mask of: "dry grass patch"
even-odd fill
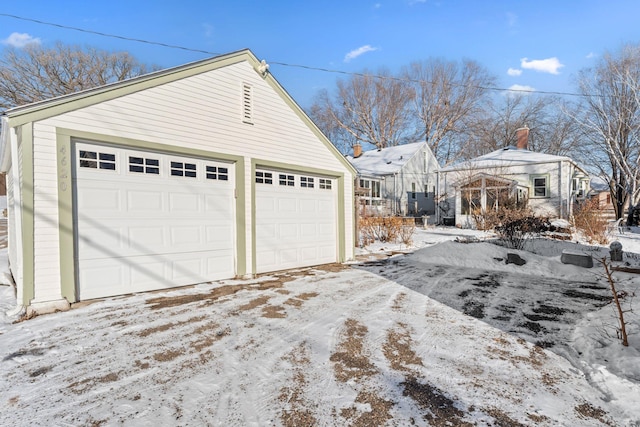
[[[198,322],[205,319],[208,316],[203,315],[197,316],[183,321],[175,322],[168,323],[145,329],[136,334],[141,337],[146,337],[155,333],[162,332],[172,329],[172,328],[181,326],[192,323]]]
[[[208,293],[174,296],[167,296],[152,298],[145,302],[154,310],[165,308],[170,308],[191,303],[199,303],[210,304],[224,297],[231,296],[241,291],[246,290],[252,291],[257,290],[280,289],[286,283],[295,280],[295,277],[290,275],[281,275],[272,280],[262,282],[246,284],[231,285],[227,285],[215,288]]]
[[[245,311],[250,310],[263,305],[267,303],[271,297],[269,296],[262,296],[252,300],[248,303],[239,307],[240,312],[241,311]]]
[[[407,373],[414,373],[414,369],[409,366],[414,365],[423,366],[422,361],[413,349],[413,342],[410,334],[405,324],[399,324],[400,330],[389,330],[387,333],[387,339],[383,346],[383,353],[390,364],[392,369]]]
[[[600,408],[596,407],[589,403],[584,403],[579,405],[574,408],[577,413],[584,419],[592,418],[597,420],[606,425],[613,426],[616,424],[607,418],[607,412]]]
[[[303,293],[291,298],[288,299],[283,303],[289,305],[296,307],[301,307],[305,300],[306,301],[314,297],[317,297],[319,294],[315,292],[311,292],[307,293]]]
[[[135,366],[140,369],[148,369],[150,366],[151,365],[147,362],[141,362],[140,360],[136,360],[134,363]]]
[[[284,308],[280,306],[267,306],[262,309],[262,317],[269,318],[286,318],[286,314]]]
[[[411,398],[419,407],[428,411],[424,416],[430,426],[438,427],[453,426],[472,427],[472,424],[463,420],[465,413],[456,407],[454,401],[448,397],[440,390],[436,387],[426,383],[419,382],[417,378],[410,376],[401,384],[404,388],[403,395]]]
[[[342,382],[346,382],[350,380],[357,380],[374,375],[378,372],[370,361],[368,356],[364,351],[364,339],[369,330],[366,327],[354,319],[348,319],[345,323],[346,329],[338,346],[336,351],[330,357],[330,361],[334,362],[334,369],[336,378]]]
[[[284,359],[289,361],[293,366],[293,371],[292,384],[281,389],[279,399],[285,406],[280,417],[282,424],[286,427],[317,425],[317,421],[313,413],[308,407],[311,403],[305,398],[304,391],[308,388],[309,382],[304,374],[308,370],[310,362],[308,351],[303,342],[298,347],[293,349]]]
[[[341,410],[340,415],[349,421],[348,425],[354,427],[361,427],[380,426],[385,425],[388,420],[393,419],[390,413],[390,409],[394,406],[394,402],[383,399],[375,393],[361,391],[356,398],[356,403],[369,406],[370,410],[363,412],[359,409],[355,407],[345,408]]]
[[[514,420],[510,417],[504,412],[497,408],[493,407],[492,408],[488,408],[484,410],[487,414],[493,417],[496,422],[495,425],[500,426],[526,427],[526,425]],[[546,418],[548,421],[548,417],[540,416],[537,418],[542,419]]]
[[[69,387],[73,392],[77,394],[81,394],[89,390],[98,384],[105,383],[116,382],[119,378],[119,373],[109,373],[100,377],[87,378],[82,380],[76,381],[70,384]]]
[[[156,361],[162,362],[166,362],[171,361],[184,354],[184,350],[173,350],[173,349],[154,354],[153,357]]]

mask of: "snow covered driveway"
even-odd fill
[[[595,276],[580,280],[563,277],[549,277],[533,273],[530,268],[519,274],[519,267],[511,265],[508,272],[497,269],[503,267],[508,250],[488,243],[479,243],[464,245],[457,243],[445,243],[438,250],[454,250],[455,245],[471,251],[491,252],[495,256],[481,267],[451,266],[431,262],[421,251],[407,257],[393,258],[368,264],[366,268],[413,290],[423,294],[457,310],[544,348],[560,346],[569,342],[578,321],[588,313],[607,305],[611,300],[611,292],[606,283],[597,280]],[[522,255],[535,263],[538,259],[532,254]]]
[[[0,425],[134,425],[138,426],[181,425],[260,426],[267,425],[369,426],[374,425],[620,425],[631,422],[623,401],[604,401],[601,390],[594,388],[577,369],[561,357],[446,306],[404,285],[362,268],[335,265],[268,276],[252,281],[225,281],[166,292],[111,299],[19,323],[0,322]],[[8,304],[10,289],[3,285],[1,302]]]

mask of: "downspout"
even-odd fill
[[[18,152],[18,136],[15,128],[9,127],[7,122],[2,124],[7,126],[7,139],[6,143],[10,144],[11,165],[13,194],[13,208],[10,213],[14,215],[14,225],[16,232],[16,237],[13,242],[8,242],[15,247],[10,250],[17,254],[23,254],[23,239],[17,236],[23,228],[22,217],[23,194],[21,190],[20,170],[21,166],[19,161]],[[16,287],[16,308],[10,312],[13,316],[22,312],[26,307],[24,300],[24,263],[20,265],[9,266],[11,272],[14,276]]]
[[[394,172],[394,190],[393,195],[394,195],[393,199],[394,201],[393,210],[392,212],[394,216],[397,214],[398,199],[397,198],[397,172]]]

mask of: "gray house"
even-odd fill
[[[518,132],[518,146],[509,146],[463,162],[442,168],[439,173],[439,197],[438,221],[447,225],[454,225],[465,228],[475,228],[474,214],[496,209],[507,200],[515,200],[520,203],[526,203],[536,214],[556,218],[569,219],[573,213],[574,205],[586,197],[589,186],[589,174],[569,157],[536,152],[528,150],[528,128],[520,128]]]
[[[435,215],[435,196],[437,179],[438,163],[426,142],[417,142],[363,152],[358,144],[354,148],[354,156],[347,156],[348,161],[358,170],[358,178],[357,187],[359,187],[361,213],[372,215]]]

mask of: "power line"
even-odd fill
[[[16,19],[59,28],[69,30],[106,37],[152,45],[198,53],[216,56],[221,55],[221,53],[187,47],[142,39],[123,36],[70,26],[4,13],[0,13],[0,16]],[[272,64],[287,67],[306,69],[307,70],[354,76],[379,78],[412,83],[432,83],[427,81],[408,79],[390,76],[382,76],[355,72],[351,72],[304,65],[273,61],[268,61]],[[485,90],[500,92],[512,92],[549,95],[586,97],[587,95],[577,93],[554,91],[546,91],[522,89],[513,89],[478,85],[473,87]]]
[[[2,16],[49,26],[91,34],[107,37],[153,45],[182,50],[217,56],[221,54],[219,53],[211,52],[203,50],[189,48],[181,46],[168,44],[160,42],[156,42],[143,39],[133,38],[107,33],[75,27],[53,23],[31,18],[28,18],[10,14],[0,13],[0,16]]]

